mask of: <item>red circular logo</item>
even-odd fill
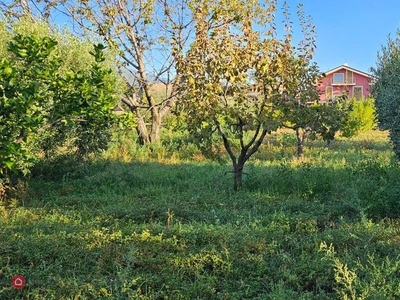
[[[16,289],[21,289],[25,286],[26,282],[26,279],[21,275],[17,275],[13,277],[11,282],[13,287]]]

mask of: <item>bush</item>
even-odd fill
[[[116,101],[114,90],[115,79],[111,69],[101,66],[105,59],[102,44],[96,45],[92,51],[93,62],[89,64],[89,70],[62,71],[63,59],[54,54],[59,44],[55,38],[29,35],[14,34],[7,43],[8,47],[5,55],[0,61],[0,109],[2,116],[0,120],[0,183],[8,183],[11,175],[20,172],[28,173],[34,162],[43,153],[53,156],[58,147],[72,146],[76,155],[85,157],[89,154],[106,148],[111,135],[112,125],[116,123],[116,117],[113,111]]]
[[[342,135],[345,137],[349,137],[354,136],[362,132],[366,132],[375,128],[377,123],[377,119],[375,105],[373,97],[368,99],[362,98],[358,100],[354,98],[349,101],[349,108],[347,116],[342,126]]]

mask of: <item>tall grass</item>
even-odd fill
[[[116,143],[107,153],[82,167],[68,164],[68,168],[56,168],[43,164],[28,182],[21,182],[16,188],[14,198],[0,207],[0,299],[307,299],[395,299],[400,297],[400,269],[398,249],[400,245],[399,167],[395,161],[385,132],[371,132],[351,140],[339,139],[328,148],[322,141],[308,141],[304,160],[295,158],[295,144],[287,131],[272,135],[247,167],[244,188],[236,193],[232,192],[230,167],[224,156],[217,162],[205,160],[194,146],[185,146],[175,142],[146,151],[124,141]],[[22,273],[27,279],[27,286],[16,291],[11,285],[11,277]]]

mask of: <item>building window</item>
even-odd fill
[[[353,97],[357,99],[358,100],[362,98],[363,96],[363,87],[361,86],[354,86],[353,89]]]
[[[333,87],[331,86],[327,86],[326,89],[325,98],[328,102],[328,100],[332,100],[333,98]]]
[[[336,84],[344,83],[344,74],[342,73],[334,73],[333,76],[333,83]]]
[[[349,70],[346,70],[346,83],[349,84],[355,84],[355,79],[353,75],[353,72]]]

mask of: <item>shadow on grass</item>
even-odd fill
[[[286,162],[264,165],[248,164],[243,191],[232,192],[232,180],[229,167],[210,163],[165,164],[154,162],[138,162],[98,161],[83,167],[69,163],[66,168],[42,168],[42,172],[31,178],[28,184],[20,186],[18,204],[2,211],[0,293],[2,299],[35,297],[44,299],[75,298],[161,299],[168,297],[176,299],[192,299],[198,297],[205,299],[260,299],[280,297],[335,299],[334,270],[331,263],[319,250],[321,241],[334,242],[345,257],[357,258],[365,256],[365,245],[372,247],[370,252],[388,256],[396,246],[396,231],[386,232],[384,226],[363,225],[365,215],[369,218],[398,217],[400,193],[399,168],[394,165],[383,165],[370,159],[349,165],[343,164],[324,165]],[[9,283],[12,276],[19,273],[27,275],[27,287],[21,291],[13,290]]]
[[[127,219],[137,222],[166,222],[172,212],[177,220],[184,222],[200,222],[213,223],[217,218],[221,223],[234,222],[237,213],[262,218],[279,210],[306,213],[313,209],[317,215],[327,213],[332,218],[354,218],[365,212],[370,218],[397,217],[400,211],[397,207],[400,185],[396,179],[400,174],[398,166],[394,164],[386,165],[371,159],[361,160],[358,154],[350,153],[347,157],[351,164],[342,161],[333,165],[322,165],[305,162],[281,162],[264,166],[249,163],[245,171],[243,190],[233,193],[233,177],[230,166],[223,166],[212,163],[192,163],[166,164],[155,162],[136,162],[100,161],[88,164],[84,167],[70,167],[66,173],[60,168],[50,170],[32,178],[29,183],[29,191],[24,197],[26,207],[36,208],[85,209],[89,211],[91,207],[100,208],[117,219]]]

